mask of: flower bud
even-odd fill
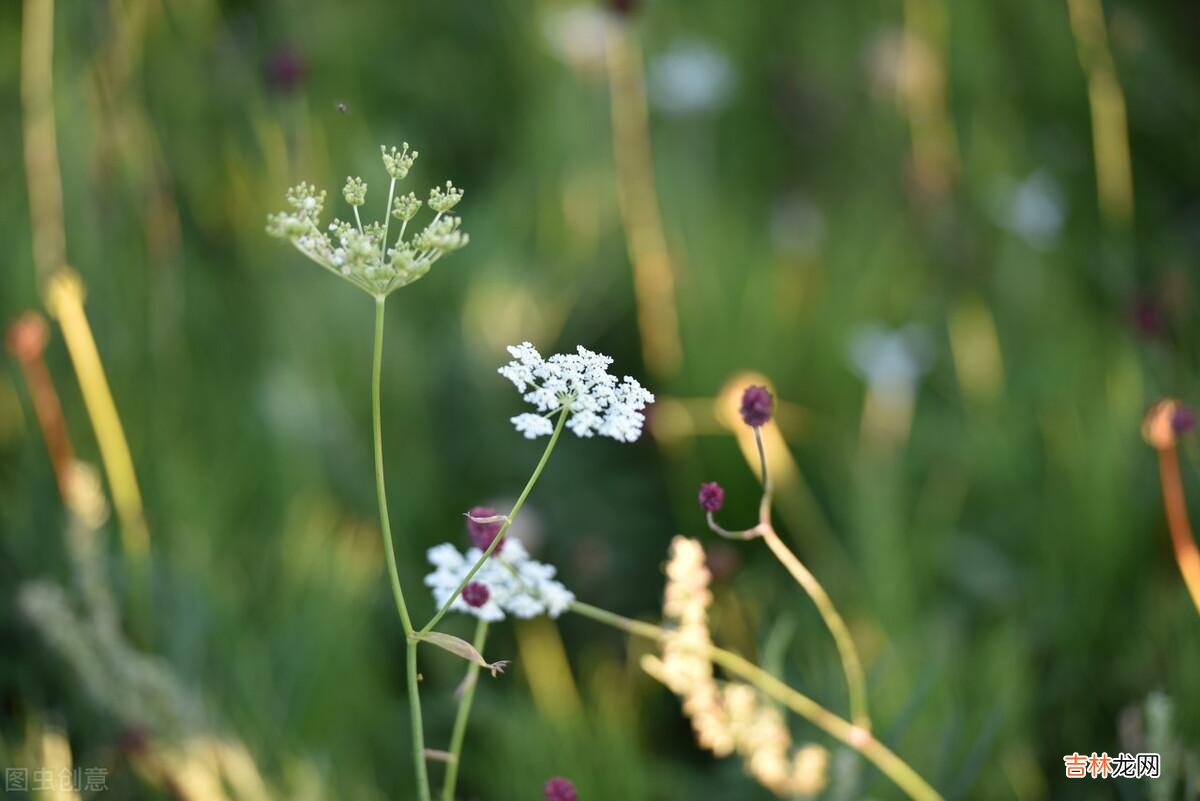
[[[740,410],[741,417],[747,425],[754,427],[760,427],[771,419],[773,408],[773,398],[771,394],[764,386],[750,386],[743,393]]]
[[[467,523],[468,533],[473,544],[481,550],[486,550],[498,535],[502,527],[502,523],[498,521],[492,522],[478,522],[483,519],[498,517],[497,512],[493,508],[484,506],[475,506],[467,512]],[[495,553],[499,553],[505,545],[503,538],[496,546]]]
[[[348,177],[342,193],[347,203],[353,206],[361,206],[365,203],[365,199],[367,191],[367,185],[361,178],[353,177]]]
[[[700,506],[705,512],[714,513],[718,511],[722,508],[725,497],[725,490],[716,482],[708,482],[700,485],[698,496],[698,501]]]
[[[561,777],[554,777],[547,781],[544,787],[546,801],[578,801],[578,794],[574,786],[568,779]]]
[[[490,598],[490,592],[487,586],[479,582],[469,582],[463,589],[461,596],[468,605],[474,608],[479,608],[485,605]]]

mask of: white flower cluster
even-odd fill
[[[460,593],[450,608],[492,622],[503,620],[507,613],[519,618],[531,618],[544,614],[556,619],[576,598],[564,585],[554,579],[556,568],[532,559],[520,541],[510,536],[484,564],[471,580],[488,588],[488,599],[482,606],[474,607],[468,604]],[[436,606],[440,608],[457,588],[463,579],[484,553],[478,548],[471,548],[464,554],[449,542],[428,549],[427,559],[436,569],[423,579],[432,592]]]
[[[409,223],[423,204],[412,192],[396,197],[396,182],[406,177],[418,154],[405,143],[402,149],[382,148],[383,161],[390,178],[387,214],[382,222],[361,223],[359,209],[366,201],[367,184],[358,177],[348,178],[342,195],[353,210],[354,222],[335,220],[323,232],[319,222],[327,194],[303,183],[289,190],[287,198],[291,210],[268,216],[267,230],[271,235],[289,240],[303,254],[324,268],[375,296],[381,297],[420,278],[443,256],[468,244],[469,236],[460,230],[461,218],[448,213],[462,198],[463,192],[449,182],[430,191],[428,204],[436,216],[418,233],[405,240]],[[389,230],[393,219],[397,221],[398,233],[390,243]]]
[[[525,401],[534,405],[540,414],[526,413],[510,418],[516,429],[529,439],[551,434],[554,427],[549,418],[565,406],[570,417],[566,424],[579,437],[590,437],[597,434],[625,442],[634,442],[640,437],[644,423],[643,409],[654,400],[654,396],[631,377],[625,376],[620,382],[607,371],[613,361],[611,357],[593,352],[579,346],[576,354],[555,354],[545,360],[529,342],[507,347],[514,360],[499,369],[499,373],[510,380],[522,394]]]

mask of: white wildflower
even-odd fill
[[[561,583],[555,579],[556,567],[531,559],[519,540],[508,536],[502,545],[483,565],[470,581],[487,587],[487,601],[480,606],[471,606],[460,593],[451,606],[451,610],[472,615],[491,622],[502,620],[508,615],[520,618],[531,618],[546,614],[555,619],[566,610],[576,597]],[[444,543],[428,550],[427,559],[436,569],[425,577],[425,584],[431,589],[435,603],[441,608],[484,553],[478,548],[471,548],[463,555],[452,544]]]
[[[395,195],[396,182],[405,178],[418,154],[405,144],[402,148],[382,148],[383,163],[391,181],[387,195],[391,202],[382,221],[363,223],[360,210],[366,202],[368,184],[359,177],[348,177],[343,189],[343,197],[353,210],[353,223],[335,219],[324,232],[319,225],[326,195],[304,182],[288,191],[287,198],[290,210],[268,216],[267,230],[271,235],[288,240],[304,255],[326,269],[376,297],[385,297],[393,291],[421,278],[442,257],[467,245],[470,237],[461,230],[461,219],[446,212],[460,201],[463,193],[450,182],[431,191],[430,203],[437,216],[420,231],[410,230],[409,225],[423,205],[413,192]],[[389,227],[391,219],[399,220],[399,225]]]
[[[564,408],[569,416],[566,426],[579,437],[605,436],[624,442],[635,442],[640,436],[644,423],[643,409],[654,400],[654,396],[629,375],[620,380],[607,371],[613,360],[607,356],[590,351],[580,346],[575,354],[555,354],[545,360],[529,342],[507,348],[514,360],[499,369],[500,374],[509,379],[523,395],[523,399],[534,406],[540,414],[525,413],[510,419],[518,431],[530,439],[551,434],[554,429],[549,418]]]

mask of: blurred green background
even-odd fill
[[[363,175],[381,205],[380,143],[411,142],[422,154],[409,183],[417,191],[450,177],[467,192],[460,209],[473,242],[388,303],[383,402],[391,507],[403,577],[419,619],[434,611],[420,584],[428,546],[465,542],[461,512],[476,503],[509,504],[541,451],[507,423],[523,404],[496,371],[507,344],[530,339],[546,353],[582,345],[607,353],[660,396],[646,438],[632,446],[564,439],[517,532],[581,599],[633,617],[658,617],[667,544],[676,532],[703,539],[715,569],[714,635],[844,715],[846,698],[835,650],[811,605],[764,548],[716,541],[694,504],[699,481],[727,485],[726,524],[753,519],[758,485],[712,402],[742,370],[767,375],[781,400],[780,429],[797,464],[778,501],[780,528],[842,607],[865,657],[878,735],[950,799],[1168,799],[1200,797],[1200,623],[1171,556],[1152,453],[1138,434],[1143,411],[1161,394],[1197,398],[1197,256],[1200,251],[1200,6],[1185,0],[1103,3],[1078,0],[843,2],[668,0],[607,5],[471,0],[339,3],[100,0],[58,3],[55,21],[55,104],[69,262],[87,285],[87,310],[138,471],[152,543],[145,594],[110,519],[97,543],[132,648],[158,661],[129,671],[87,650],[88,634],[33,623],[16,600],[32,581],[55,581],[80,610],[87,586],[20,365],[7,352],[0,376],[0,763],[25,765],[41,731],[65,732],[77,765],[108,768],[108,798],[159,799],[181,794],[134,765],[157,742],[201,734],[244,744],[275,798],[412,798],[401,635],[382,567],[372,477],[369,392],[372,303],[263,232],[288,186],[306,180],[328,189],[338,215],[343,175]],[[539,798],[547,776],[570,775],[585,799],[767,799],[734,759],[715,760],[697,748],[676,701],[637,666],[645,646],[579,618],[495,626],[488,656],[515,659],[509,674],[482,684],[468,737],[460,797],[485,801]],[[0,320],[40,306],[32,247],[20,100],[22,5],[0,4],[0,187]],[[637,288],[624,225],[659,227],[643,206],[622,217],[620,181],[640,182],[637,91],[612,90],[614,69],[645,78],[652,165],[678,320]],[[1066,781],[1064,753],[1160,749],[1172,778],[1154,782]],[[95,437],[58,327],[44,353],[79,457],[99,465]],[[445,747],[462,663],[425,649],[422,663],[428,744]],[[900,799],[899,790],[848,753],[837,752],[830,798]],[[121,693],[121,676],[147,672],[181,717],[174,732]],[[680,341],[678,365],[647,362],[642,342],[652,328]],[[614,139],[614,107],[632,121],[633,140]],[[797,741],[832,742],[796,721]],[[614,68],[613,47],[641,57]]]

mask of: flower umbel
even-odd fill
[[[607,371],[613,359],[579,346],[575,354],[555,354],[545,360],[529,342],[507,348],[514,360],[499,369],[500,374],[509,379],[523,395],[523,399],[537,408],[539,414],[527,413],[510,418],[516,429],[529,439],[551,434],[554,428],[548,417],[564,409],[569,416],[566,426],[580,437],[605,436],[624,442],[634,442],[640,437],[644,424],[643,410],[655,397],[630,376],[619,380]]]
[[[408,226],[421,207],[421,202],[412,192],[395,197],[396,183],[406,177],[418,155],[405,144],[400,149],[382,147],[382,160],[390,178],[387,207],[382,221],[363,223],[359,213],[366,201],[368,185],[359,177],[348,177],[341,194],[353,210],[353,222],[336,219],[322,230],[320,218],[327,195],[304,182],[288,191],[287,198],[290,210],[268,216],[267,230],[271,235],[288,240],[304,255],[326,269],[376,297],[382,297],[424,276],[441,257],[468,244],[469,236],[460,230],[461,218],[448,213],[462,198],[463,192],[447,181],[444,189],[435,187],[430,194],[429,205],[435,216],[423,229],[406,238]],[[399,230],[394,239],[388,234],[392,218],[399,220]]]
[[[576,597],[555,579],[556,568],[532,559],[519,540],[506,537],[503,552],[495,551],[449,608],[454,611],[465,613],[490,622],[501,621],[509,614],[519,618],[531,618],[544,614],[556,619]],[[444,543],[428,550],[427,557],[436,570],[425,577],[425,584],[431,588],[436,605],[441,607],[457,589],[462,580],[483,555],[481,548],[472,548],[462,555],[452,544]],[[477,584],[483,592],[472,591],[473,598],[468,598],[468,590]]]

